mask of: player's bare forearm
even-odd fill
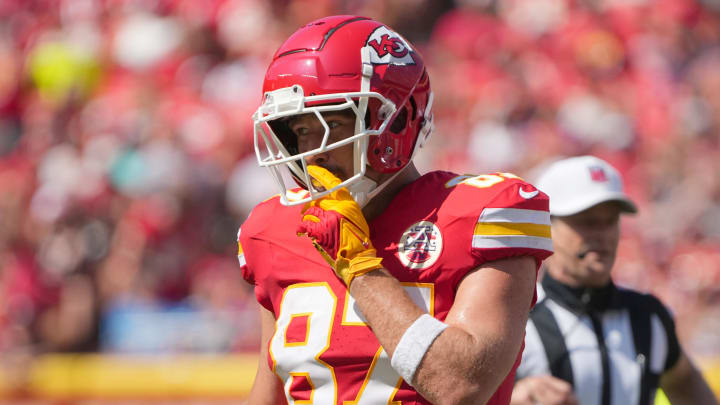
[[[253,405],[268,405],[285,404],[286,400],[282,388],[281,382],[269,367],[266,360],[268,355],[267,349],[269,340],[273,334],[275,323],[275,319],[272,313],[258,305],[260,311],[261,331],[261,347],[255,379],[250,393],[248,399],[248,404]]]
[[[442,332],[430,347],[413,378],[412,385],[425,397],[434,403],[484,403],[489,399],[512,367],[520,348],[535,281],[535,260],[528,257],[520,257],[491,263],[468,275],[460,284],[454,305],[445,321],[450,326]],[[422,310],[413,303],[396,279],[383,270],[378,270],[356,278],[351,285],[351,293],[376,336],[390,356],[394,354],[397,344],[408,327],[422,314]]]
[[[411,299],[397,280],[382,269],[357,277],[351,285],[351,293],[364,316],[365,316],[386,352],[390,355],[394,352],[397,345],[404,332],[423,312]]]

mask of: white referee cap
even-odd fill
[[[578,213],[601,203],[609,201],[617,201],[624,212],[637,213],[636,205],[623,190],[623,182],[617,170],[605,161],[593,156],[580,156],[557,161],[548,166],[540,176],[534,185],[550,197],[550,214],[556,216],[568,216]]]

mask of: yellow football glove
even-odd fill
[[[304,206],[302,220],[297,229],[298,236],[306,236],[310,237],[315,247],[333,269],[339,278],[349,287],[354,277],[383,267],[369,238],[369,227],[363,215],[360,207],[346,188],[341,188],[320,199],[312,201]],[[341,181],[329,171],[319,166],[309,165],[308,170],[315,184],[328,190],[338,185]]]

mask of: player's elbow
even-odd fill
[[[441,399],[435,403],[439,405],[461,405],[482,404],[486,403],[489,397],[484,396],[477,392],[468,392],[462,393],[457,391],[455,394]]]
[[[439,405],[453,405],[476,404],[483,404],[488,401],[492,394],[483,385],[462,378],[453,381],[452,384],[448,384],[442,391],[437,393],[437,397],[434,402]]]

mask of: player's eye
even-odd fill
[[[304,136],[308,134],[309,133],[309,129],[306,127],[296,127],[291,130],[295,133],[296,136]]]

